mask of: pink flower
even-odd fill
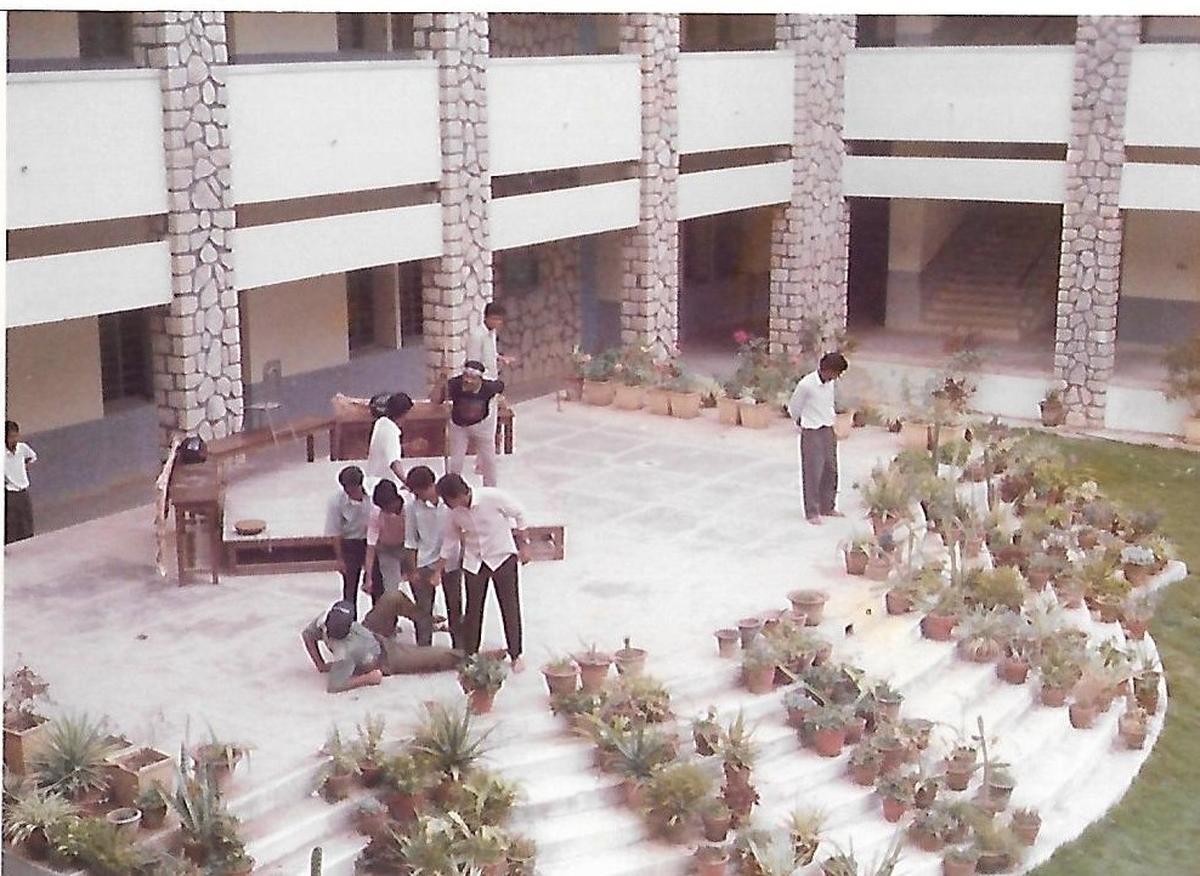
[[[733,339],[738,345],[746,344],[750,339],[749,333],[744,330],[739,329],[733,333]]]

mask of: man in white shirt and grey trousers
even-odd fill
[[[842,516],[835,506],[838,484],[837,440],[833,427],[835,420],[835,381],[847,370],[848,364],[842,353],[832,352],[822,356],[817,369],[803,377],[797,385],[787,405],[789,415],[800,427],[799,442],[800,473],[805,513],[809,524],[820,525],[822,516]]]
[[[516,360],[498,353],[497,336],[498,330],[503,327],[508,312],[502,304],[490,302],[485,305],[482,323],[468,331],[465,344],[466,353],[465,360],[481,363],[484,367],[483,378],[488,381],[497,381],[499,377],[499,367],[512,365]],[[490,406],[489,413],[479,426],[477,432],[487,436],[485,440],[494,441],[497,427],[499,400]],[[482,457],[477,460],[476,473],[484,475],[484,461]]]
[[[458,545],[462,544],[462,566],[465,579],[466,603],[458,646],[468,655],[478,653],[481,641],[484,609],[489,581],[494,585],[502,617],[508,651],[514,671],[520,672],[524,667],[521,657],[523,647],[519,583],[519,565],[528,561],[525,511],[518,502],[502,490],[488,487],[471,488],[459,474],[449,473],[437,482],[437,493],[450,509],[443,536],[442,560],[451,560]],[[441,573],[443,563],[439,562],[437,572]]]

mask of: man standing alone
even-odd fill
[[[803,377],[797,385],[788,403],[788,414],[800,427],[799,448],[801,480],[805,513],[809,524],[820,525],[822,516],[842,516],[835,506],[838,484],[837,440],[833,427],[835,420],[835,394],[834,383],[847,370],[848,364],[842,353],[832,352],[822,356],[817,369]]]
[[[30,483],[26,465],[37,461],[37,455],[28,444],[20,441],[20,429],[16,422],[8,420],[6,424],[5,495],[5,544],[32,538],[34,532],[33,511],[29,491]]]

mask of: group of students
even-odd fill
[[[505,316],[502,306],[489,304],[480,330],[468,337],[468,358],[460,374],[449,378],[434,394],[434,401],[450,400],[449,453],[448,472],[439,479],[426,464],[405,470],[402,458],[403,421],[414,406],[410,396],[396,392],[383,402],[372,430],[365,470],[352,464],[339,471],[339,489],[327,505],[326,534],[337,537],[343,577],[342,599],[306,627],[301,638],[317,671],[328,674],[327,689],[333,693],[379,683],[385,675],[448,670],[479,650],[488,585],[496,591],[513,671],[523,670],[519,566],[528,561],[525,513],[519,502],[496,486],[496,400],[504,388],[495,371],[505,359],[496,354],[495,335]],[[474,437],[483,487],[472,488],[461,475],[468,443]],[[400,617],[411,619],[415,629],[415,646],[396,637]],[[372,607],[360,623],[357,608],[360,589],[371,597]],[[446,608],[444,619],[433,615],[437,591],[441,590]],[[433,633],[448,632],[451,646],[433,646]],[[409,449],[419,454],[424,450],[419,441],[408,441]],[[333,658],[326,661],[319,645],[323,644]],[[406,580],[412,596],[403,591]]]

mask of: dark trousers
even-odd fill
[[[801,429],[800,438],[801,472],[805,513],[808,517],[832,513],[835,509],[838,479],[837,439],[832,427],[827,426],[815,429]]]
[[[466,606],[463,624],[462,647],[467,654],[477,653],[481,642],[483,615],[489,580],[494,587],[500,607],[509,656],[514,660],[522,654],[522,630],[518,575],[519,566],[516,555],[510,555],[495,571],[482,563],[477,573],[465,572]]]
[[[7,544],[27,539],[33,536],[34,532],[33,512],[31,499],[28,489],[17,491],[12,491],[5,489],[5,532],[4,543]]]
[[[412,582],[416,607],[415,632],[417,645],[429,647],[432,643],[433,621],[433,609],[436,592],[432,567],[417,570]],[[462,570],[444,571],[442,578],[442,584],[447,614],[447,622],[453,646],[460,648],[462,616]]]
[[[341,545],[343,588],[343,598],[356,606],[358,601],[358,589],[365,563],[367,546],[365,539],[341,539]],[[383,577],[378,560],[373,567],[371,594],[372,605],[376,604],[383,592]]]
[[[375,605],[362,621],[364,627],[378,637],[383,651],[382,669],[386,675],[443,671],[454,669],[461,661],[463,654],[455,649],[440,647],[422,647],[401,642],[395,638],[399,616],[415,619],[417,612],[412,601],[402,592],[393,591],[381,595]]]

